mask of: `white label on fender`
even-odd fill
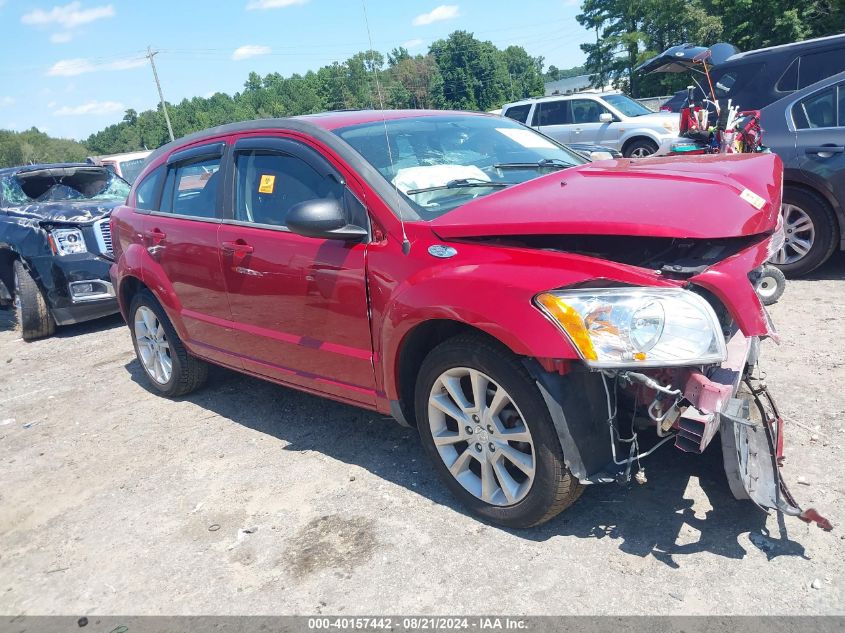
[[[752,191],[746,188],[740,193],[740,197],[747,202],[753,206],[757,209],[762,209],[765,204],[765,199]]]

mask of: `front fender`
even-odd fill
[[[384,317],[373,321],[381,327],[374,330],[374,339],[382,361],[384,390],[389,399],[398,399],[398,371],[402,345],[415,327],[432,320],[448,320],[471,326],[492,336],[518,355],[532,358],[574,360],[579,359],[578,353],[560,330],[533,305],[533,298],[540,292],[598,279],[638,285],[674,285],[668,281],[641,269],[582,256],[522,249],[506,249],[460,244],[458,256],[444,264],[429,266],[403,280],[392,290],[383,306],[374,306]]]

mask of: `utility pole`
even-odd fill
[[[159,51],[152,51],[148,45],[148,52],[146,56],[150,61],[155,81],[159,95],[171,142],[175,139],[174,135],[165,100],[162,92],[154,61],[154,57]]]

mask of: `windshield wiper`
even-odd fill
[[[543,169],[562,169],[575,166],[574,164],[559,159],[549,158],[545,158],[535,162],[518,162],[494,164],[493,167],[496,169],[520,169],[524,168]]]
[[[443,185],[439,185],[425,188],[413,189],[405,191],[405,195],[414,195],[422,193],[449,189],[475,187],[490,187],[497,188],[509,186],[509,183],[495,182],[472,178],[465,178],[463,179],[455,179],[450,181]]]

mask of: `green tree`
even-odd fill
[[[463,31],[454,31],[447,39],[435,41],[430,48],[430,53],[434,58],[439,70],[438,75],[433,78],[432,92],[434,105],[438,107],[471,110],[487,110],[500,105],[507,100],[509,81],[507,66],[500,52],[492,43],[478,40],[470,33]]]

